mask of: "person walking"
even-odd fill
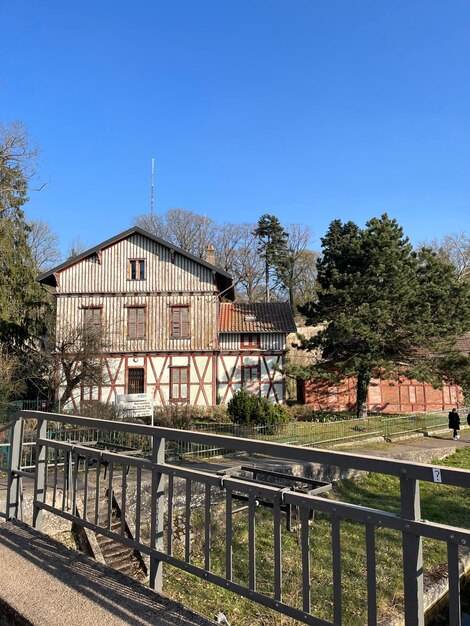
[[[460,417],[456,409],[457,408],[453,408],[451,412],[450,411],[448,415],[449,423],[449,428],[453,430],[453,440],[457,440],[461,438],[457,431],[460,430]]]

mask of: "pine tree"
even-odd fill
[[[277,268],[286,263],[287,252],[287,242],[288,236],[277,217],[265,213],[259,220],[256,228],[253,234],[259,239],[258,250],[264,262],[265,274],[265,301],[270,302],[270,281]]]
[[[332,222],[327,234],[322,240],[323,256],[318,263],[318,299],[302,308],[309,324],[322,325],[320,332],[308,344],[309,349],[320,349],[322,358],[319,368],[336,376],[357,378],[357,400],[356,407],[358,415],[365,415],[368,386],[372,377],[394,374],[399,363],[401,371],[425,381],[436,379],[432,356],[450,352],[456,336],[470,327],[470,303],[468,287],[457,281],[455,269],[428,248],[416,253],[395,220],[385,215],[368,222],[363,230],[352,222],[343,224],[338,220]]]
[[[31,161],[35,154],[34,148],[28,148],[27,136],[21,126],[14,125],[10,127],[0,127],[0,343],[4,354],[13,353],[19,354],[38,334],[42,325],[42,312],[44,305],[44,294],[35,280],[36,270],[28,240],[30,230],[26,221],[23,207],[27,200],[28,183],[32,174]]]

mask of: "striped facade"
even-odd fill
[[[221,303],[221,296],[233,298],[232,278],[220,269],[183,251],[139,228],[135,227],[89,250],[39,277],[40,282],[54,288],[57,305],[57,342],[65,340],[70,332],[87,324],[93,324],[103,329],[106,349],[102,356],[104,383],[99,387],[75,387],[71,401],[75,408],[88,401],[114,402],[115,396],[126,393],[150,393],[157,405],[184,404],[207,406],[228,402],[235,391],[242,386],[275,402],[285,402],[284,378],[280,371],[286,350],[286,334],[292,330],[293,318],[288,305],[264,305],[260,311],[259,330],[253,320],[256,315],[244,316],[244,305]],[[223,322],[227,313],[239,315],[237,319],[250,319],[247,333],[240,325],[235,329]]]

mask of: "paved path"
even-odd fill
[[[419,436],[405,439],[389,443],[364,445],[359,447],[351,448],[349,451],[359,454],[364,454],[424,463],[429,463],[433,459],[439,459],[453,454],[456,450],[470,446],[470,428],[466,427],[460,431],[461,438],[455,442],[448,430],[442,433],[429,436]]]
[[[124,625],[139,626],[208,626],[214,623],[155,593],[132,579],[94,561],[23,524],[0,523],[0,626],[118,626]]]

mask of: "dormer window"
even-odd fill
[[[129,280],[137,281],[141,281],[145,280],[145,259],[129,259],[129,267],[128,272],[129,276]]]
[[[246,349],[260,349],[260,337],[259,333],[242,333],[241,336],[241,348]]]

